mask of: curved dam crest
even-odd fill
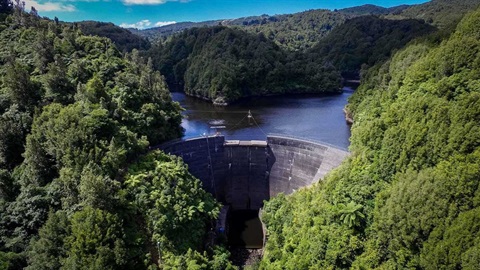
[[[266,141],[253,140],[249,141],[227,140],[222,136],[215,136],[195,138],[186,140],[169,142],[158,147],[167,153],[181,157],[187,165],[190,173],[201,180],[203,187],[222,203],[229,206],[234,210],[259,210],[263,205],[263,201],[267,200],[281,192],[289,194],[303,187],[308,186],[323,178],[328,172],[340,165],[343,160],[348,156],[350,152],[329,145],[293,137],[277,135],[268,135]]]

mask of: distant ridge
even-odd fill
[[[358,6],[356,7],[346,8],[338,10],[338,12],[355,15],[382,15],[399,13],[404,10],[412,6],[408,5],[402,5],[389,8],[382,7],[377,5],[365,4],[367,5]]]

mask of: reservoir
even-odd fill
[[[345,149],[349,146],[350,129],[345,120],[343,109],[347,102],[348,97],[353,94],[353,88],[345,87],[342,94],[325,96],[313,95],[291,95],[263,97],[253,97],[225,107],[215,106],[208,102],[192,97],[187,96],[181,92],[173,92],[172,96],[174,100],[180,103],[185,110],[182,125],[185,130],[185,138],[197,137],[206,134],[214,135],[216,131],[212,126],[223,126],[219,130],[226,139],[233,140],[266,140],[266,134],[282,134],[320,141]],[[248,117],[249,110],[253,118]]]

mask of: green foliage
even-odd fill
[[[395,50],[404,47],[411,40],[417,37],[426,35],[434,31],[433,27],[417,20],[387,20],[372,16],[363,16],[354,18],[335,28],[330,34],[315,45],[310,52],[314,54],[319,58],[325,61],[329,61],[341,71],[344,76],[351,76],[357,74],[363,66],[372,66],[380,62],[387,60]]]
[[[144,218],[147,224],[152,243],[159,243],[162,252],[184,253],[189,249],[196,249],[204,237],[207,222],[217,217],[219,212],[219,206],[210,194],[203,190],[200,181],[192,176],[187,170],[186,166],[180,158],[166,155],[158,151],[154,151],[143,157],[135,164],[130,166],[125,182],[128,200],[133,202],[133,206],[137,214]]]
[[[227,25],[236,25],[241,21],[241,29],[247,32],[256,34],[263,33],[265,37],[273,41],[282,48],[292,51],[304,51],[315,46],[317,42],[325,37],[335,28],[343,24],[348,19],[354,16],[341,12],[333,12],[329,10],[318,9],[316,10],[310,10],[293,14],[270,16],[263,16],[251,18],[241,18],[227,23]]]
[[[346,8],[338,10],[338,12],[349,14],[360,15],[380,15],[393,14],[397,14],[404,10],[405,9],[409,8],[411,6],[405,5],[395,6],[390,8],[386,8],[379,6],[369,4],[365,4],[365,5],[348,8]]]
[[[177,256],[173,256],[169,255],[164,258],[163,269],[177,269],[200,270],[230,270],[237,269],[229,263],[228,257],[229,253],[224,249],[217,246],[213,252],[213,257],[210,261],[207,252],[202,253],[189,249],[185,255]]]
[[[409,18],[422,19],[440,28],[448,28],[458,23],[466,13],[479,7],[479,2],[475,0],[432,0],[420,5],[413,5],[405,9],[398,13],[390,14],[394,18]]]
[[[301,190],[291,196],[275,198],[266,204],[263,217],[268,229],[268,239],[264,257],[260,265],[260,269],[347,269],[478,269],[480,187],[478,182],[480,171],[479,101],[480,47],[478,27],[480,23],[480,9],[466,16],[459,24],[455,32],[440,42],[439,35],[418,40],[395,54],[389,61],[375,66],[366,73],[362,84],[352,97],[349,109],[354,117],[351,141],[352,156],[320,183],[308,189]]]
[[[294,53],[283,50],[267,38],[261,33],[255,35],[244,32],[240,30],[217,26],[209,28],[196,28],[188,30],[177,36],[165,44],[153,47],[147,54],[152,57],[155,67],[163,73],[170,85],[183,87],[187,94],[211,100],[217,103],[231,102],[243,97],[260,95],[290,93],[338,93],[340,88],[340,77],[334,68],[324,62],[300,53]]]
[[[130,241],[132,227],[122,228],[129,203],[121,200],[121,183],[125,168],[151,145],[181,136],[181,108],[172,100],[162,76],[152,69],[151,63],[139,57],[136,51],[122,57],[110,39],[83,35],[74,24],[65,24],[46,20],[16,10],[2,25],[7,25],[0,32],[0,178],[0,262],[2,266],[19,269],[27,266],[31,269],[109,269],[145,267],[141,257],[126,261],[127,250],[135,254],[141,243]]]
[[[40,97],[39,89],[39,85],[31,80],[29,72],[27,67],[17,62],[13,62],[15,63],[8,64],[6,68],[6,73],[3,79],[3,87],[4,85],[3,93],[5,94],[6,98],[10,100],[11,104],[17,104],[20,110],[33,110],[33,107],[36,106],[39,101]]]
[[[11,170],[16,166],[20,164],[23,160],[22,154],[24,150],[24,144],[26,137],[30,130],[32,119],[29,113],[20,111],[18,105],[15,104],[0,116],[0,166]]]
[[[68,248],[67,257],[63,263],[65,268],[70,269],[117,269],[126,263],[125,259],[126,251],[124,246],[122,226],[121,222],[116,215],[97,209],[88,207],[74,214],[71,220],[71,234],[65,238],[65,243]]]
[[[28,258],[29,266],[26,268],[30,270],[37,269],[35,270],[60,269],[62,266],[62,262],[67,255],[67,249],[65,245],[65,239],[70,233],[70,222],[64,211],[59,211],[55,213],[51,211],[48,219],[41,229],[39,230],[38,239],[33,239],[28,252]]]
[[[146,40],[128,30],[115,25],[113,23],[109,23],[93,21],[82,21],[76,23],[82,32],[88,35],[96,36],[105,37],[113,41],[116,46],[120,51],[125,52],[130,52],[134,49],[148,49],[150,46],[149,42]]]
[[[24,267],[23,263],[23,259],[22,256],[13,252],[4,252],[0,251],[0,267],[1,269],[10,270],[20,269]]]
[[[351,228],[360,226],[361,223],[365,216],[361,211],[363,207],[363,206],[355,204],[356,203],[352,201],[347,204],[338,204],[338,212],[339,218],[342,222],[346,224]]]
[[[316,42],[324,37],[335,27],[344,23],[346,19],[353,17],[349,14],[324,10],[309,10],[303,12],[288,14],[271,16],[265,15],[245,17],[231,20],[216,20],[200,22],[196,23],[192,22],[184,22],[143,30],[131,30],[136,34],[158,42],[163,42],[168,41],[170,36],[177,34],[191,28],[212,27],[220,25],[238,29],[256,35],[261,33],[268,39],[274,42],[282,48],[292,51],[303,51],[314,46]]]

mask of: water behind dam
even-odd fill
[[[203,134],[214,134],[215,130],[209,127],[213,125],[226,126],[221,132],[227,139],[250,140],[254,139],[265,140],[268,133],[284,134],[316,140],[331,144],[346,149],[349,145],[350,129],[345,120],[343,109],[347,102],[348,97],[352,95],[353,89],[346,86],[342,94],[324,96],[314,95],[255,97],[246,99],[226,107],[215,106],[208,102],[188,96],[181,92],[173,92],[172,95],[174,100],[179,102],[185,110],[182,125],[185,129],[185,138],[199,137]],[[253,120],[247,117],[249,110],[253,114]]]

